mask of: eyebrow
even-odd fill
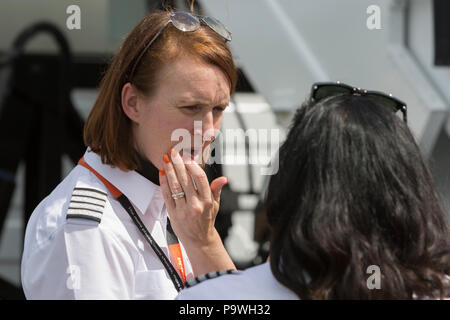
[[[193,98],[191,99],[184,99],[178,100],[177,104],[180,105],[186,105],[184,106],[192,105],[205,106],[210,104],[205,102],[207,101],[206,100],[196,99],[197,98]],[[223,103],[216,104],[213,106],[218,106],[226,108],[229,104],[229,102],[221,102]]]

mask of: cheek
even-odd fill
[[[223,118],[223,114],[219,116],[215,119],[213,126],[215,136],[216,135],[217,135],[220,130],[221,126],[221,123]]]
[[[188,119],[187,118],[176,114],[160,114],[156,119],[152,125],[152,129],[148,131],[148,134],[152,136],[151,140],[154,144],[155,148],[163,152],[166,152],[172,147],[181,141],[182,137],[187,136],[191,137],[193,130],[193,123],[192,119]]]
[[[151,159],[152,162],[156,162],[159,157],[166,153],[173,147],[181,142],[186,138],[188,143],[194,135],[194,122],[192,118],[177,114],[176,112],[171,113],[166,110],[153,110],[148,112],[144,120],[138,126],[141,145],[146,151],[145,152]],[[220,122],[215,121],[215,124],[220,125]]]
[[[183,119],[179,119],[178,121],[174,121],[170,123],[170,128],[167,132],[167,138],[171,147],[172,147],[184,141],[182,147],[187,147],[191,145],[192,141],[191,141],[194,134],[194,124],[191,118],[190,120]]]
[[[141,130],[148,140],[163,142],[160,140],[165,138],[173,126],[173,121],[171,115],[167,113],[167,110],[161,106],[154,105],[146,113],[143,118],[143,119],[139,125]]]

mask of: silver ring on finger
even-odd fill
[[[183,192],[179,192],[181,193],[175,193],[171,195],[173,199],[180,199],[185,197],[185,193]]]

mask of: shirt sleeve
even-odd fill
[[[134,290],[134,262],[129,253],[113,232],[99,224],[92,225],[69,223],[65,223],[53,234],[49,240],[35,250],[27,260],[23,270],[22,279],[23,288],[27,299],[132,299]]]

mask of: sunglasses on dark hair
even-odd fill
[[[231,34],[221,22],[213,17],[193,15],[193,14],[185,12],[175,12],[170,15],[169,19],[159,30],[156,34],[149,42],[144,48],[136,60],[132,68],[129,79],[133,78],[135,70],[143,56],[147,51],[152,44],[158,37],[162,32],[168,25],[170,22],[176,28],[181,31],[186,32],[190,32],[198,30],[200,27],[202,22],[222,37],[226,41],[231,41]]]
[[[349,85],[341,83],[338,80],[336,83],[330,82],[325,82],[317,83],[313,84],[310,98],[313,102],[317,102],[328,97],[343,94],[352,94],[357,95],[366,96],[378,103],[391,109],[395,113],[400,110],[402,112],[404,121],[407,122],[407,108],[405,103],[398,99],[393,97],[392,94],[386,94],[382,92],[376,91],[369,91],[364,89],[353,87]]]

